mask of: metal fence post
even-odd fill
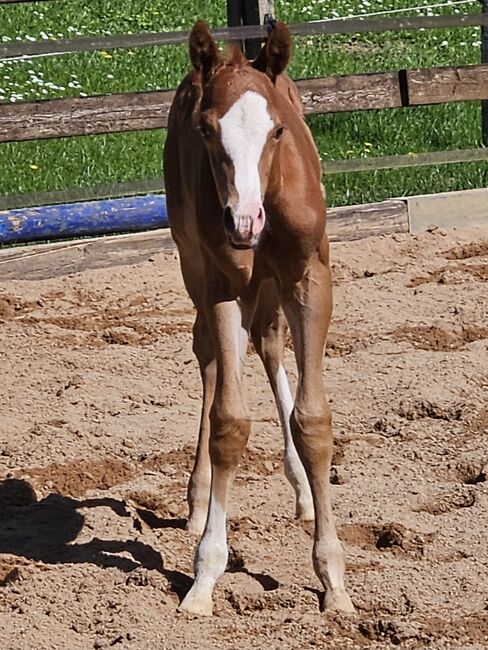
[[[486,146],[488,146],[488,100],[483,100],[481,103],[481,115],[482,137],[482,143]],[[484,64],[488,63],[488,25],[481,25],[481,63]],[[484,15],[488,15],[488,0],[480,0],[482,7],[482,12]]]
[[[250,25],[256,25],[263,24],[265,15],[269,15],[274,16],[274,0],[227,0],[227,21],[229,26]],[[261,48],[261,39],[246,39],[244,42],[244,48],[247,58],[253,59],[258,55]],[[242,47],[242,43],[237,42]]]

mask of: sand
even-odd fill
[[[488,228],[380,237],[332,246],[336,305],[323,369],[333,412],[336,446],[331,476],[334,512],[347,555],[347,585],[358,612],[354,615],[320,612],[322,594],[310,562],[312,527],[293,520],[293,492],[283,475],[281,435],[273,399],[257,356],[250,351],[245,372],[246,388],[253,419],[253,435],[234,484],[229,515],[230,566],[215,590],[215,617],[199,619],[175,612],[191,583],[195,539],[184,530],[186,513],[185,492],[191,466],[199,417],[200,381],[191,349],[192,308],[183,287],[176,254],[161,253],[140,264],[95,270],[39,281],[9,281],[0,283],[0,648],[7,650],[188,649],[409,648],[480,650],[488,647]],[[292,350],[288,348],[286,362],[294,381]]]

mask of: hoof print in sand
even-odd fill
[[[455,467],[455,474],[457,479],[462,483],[466,485],[476,485],[487,481],[488,471],[488,458],[484,462],[470,461],[458,462]]]
[[[431,536],[421,536],[405,527],[401,524],[395,522],[383,525],[367,524],[346,524],[338,528],[338,533],[341,540],[348,545],[358,546],[366,550],[380,550],[389,549],[398,552],[405,552],[423,555],[425,543],[430,540]]]
[[[378,641],[399,645],[411,639],[422,640],[421,629],[421,625],[402,621],[397,621],[380,619],[373,621],[367,621],[359,623],[359,631],[365,638],[371,641]]]
[[[400,401],[396,411],[399,416],[407,420],[412,421],[427,418],[449,421],[457,421],[461,420],[465,409],[465,405],[460,403],[444,403],[423,399],[409,401],[405,400]]]
[[[434,496],[422,502],[414,511],[425,512],[434,515],[441,515],[457,509],[467,508],[473,506],[476,501],[476,495],[474,489],[459,489]]]

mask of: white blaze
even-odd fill
[[[258,166],[267,137],[274,124],[267,109],[267,102],[264,97],[253,91],[246,91],[232,106],[224,116],[219,120],[221,128],[223,146],[233,163],[235,172],[235,187],[238,194],[239,206],[231,207],[244,209],[251,204],[261,204],[262,199],[261,186]]]

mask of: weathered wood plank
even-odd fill
[[[39,280],[81,272],[88,269],[102,268],[139,263],[147,260],[157,253],[175,251],[175,245],[167,229],[134,234],[81,240],[69,242],[22,247],[0,250],[0,280]]]
[[[330,209],[327,214],[327,230],[330,241],[350,241],[376,235],[383,235],[401,232],[408,232],[408,210],[405,200],[389,200],[383,202],[371,204],[351,206]]]
[[[160,128],[166,127],[169,109],[174,96],[174,90],[168,90],[49,100],[0,105],[0,142],[75,136]],[[391,108],[402,106],[398,73],[394,72],[347,75],[296,81],[306,110],[307,114]],[[412,71],[413,94],[409,92],[418,106],[436,100],[435,93],[429,89],[436,85],[442,90],[442,101],[456,101],[488,98],[488,65],[480,65]]]
[[[174,90],[133,93],[127,93],[79,98],[60,99],[0,105],[0,142],[51,138],[159,128],[166,127],[169,109],[174,96]]]
[[[293,36],[301,36],[362,33],[392,31],[477,26],[488,24],[488,15],[472,14],[450,14],[427,16],[393,17],[389,18],[346,18],[290,24],[287,26]],[[188,31],[172,31],[172,32],[102,35],[64,39],[54,41],[12,42],[0,45],[0,58],[54,54],[62,54],[116,48],[131,48],[161,45],[171,45],[188,43]],[[268,29],[263,25],[246,25],[238,27],[224,27],[211,30],[212,36],[217,40],[233,41],[254,38],[266,38]]]
[[[415,196],[407,198],[410,231],[414,233],[422,231],[433,226],[441,226],[445,228],[464,228],[480,226],[488,226],[488,188],[467,190]]]
[[[488,99],[488,64],[478,65],[428,69],[407,70],[409,105],[413,106],[417,105],[436,104],[448,102]]]
[[[402,102],[400,92],[399,78],[396,72],[389,73],[379,73],[346,75],[323,78],[298,80],[297,84],[306,114],[363,110],[402,107]]]
[[[434,152],[416,153],[388,156],[375,156],[367,158],[359,158],[347,160],[327,161],[323,161],[322,166],[323,174],[328,175],[343,173],[412,167],[419,166],[446,164],[465,162],[478,162],[488,160],[488,148],[479,148],[475,149],[458,150]]]

